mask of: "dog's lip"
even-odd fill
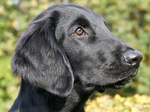
[[[135,77],[137,75],[138,71],[138,69],[137,69],[133,72],[135,73],[133,73],[127,77],[123,79],[116,82],[117,83],[112,84],[114,87],[113,88],[119,89],[124,87],[126,84],[131,82],[132,81],[132,77]]]
[[[133,73],[128,76],[122,79],[110,84],[106,85],[97,85],[89,84],[88,87],[93,87],[94,88],[95,86],[95,90],[96,90],[101,93],[103,93],[105,90],[106,89],[108,88],[119,89],[123,88],[126,84],[132,82],[132,77],[136,76],[138,72],[138,69],[137,69],[133,72],[131,72]]]
[[[96,90],[100,92],[104,92],[106,88],[107,89],[108,88],[119,89],[123,88],[126,84],[131,82],[132,80],[132,76],[128,76],[128,77],[114,83],[103,86],[96,86]]]
[[[134,70],[136,71],[130,76],[132,77],[136,76],[138,72],[138,69]]]
[[[123,88],[126,84],[131,82],[132,81],[132,77],[130,76],[126,78],[113,84],[113,86],[117,89]]]

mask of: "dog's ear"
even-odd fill
[[[59,20],[59,12],[55,11],[52,12],[54,13],[44,15],[45,11],[38,16],[33,21],[28,27],[18,42],[15,54],[12,60],[12,65],[13,73],[19,75],[23,76],[23,80],[29,81],[31,83],[35,86],[42,88],[54,94],[61,96],[66,96],[71,92],[73,85],[74,79],[71,67],[69,62],[63,50],[59,44],[58,43],[55,36],[55,29]]]

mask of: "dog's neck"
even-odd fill
[[[84,106],[86,101],[87,101],[89,97],[92,93],[93,91],[94,93],[94,90],[90,91],[84,90],[83,89],[80,84],[74,84],[74,87],[70,94],[68,96],[66,100],[65,106],[64,107],[61,112],[84,112],[83,109]]]
[[[85,103],[88,99],[90,95],[91,95],[93,91],[87,91],[83,90],[83,86],[82,88],[81,85],[77,83],[75,83],[73,88],[71,92],[68,96],[67,98],[63,98],[52,94],[44,90],[37,87],[33,86],[27,82],[23,80],[22,79],[20,91],[18,97],[15,102],[11,109],[16,111],[18,110],[22,111],[22,110],[26,111],[30,111],[49,112],[84,112],[83,108]],[[22,105],[27,106],[23,108],[22,109]],[[46,94],[43,94],[44,93]],[[50,109],[52,110],[49,110]]]

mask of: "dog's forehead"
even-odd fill
[[[64,16],[68,17],[68,19],[72,18],[70,19],[75,18],[76,19],[78,17],[82,17],[83,16],[87,18],[85,19],[90,19],[91,20],[96,19],[94,20],[100,19],[98,20],[104,21],[103,17],[100,15],[87,8],[79,6],[73,5],[70,6],[70,5],[66,7],[64,7],[61,11],[63,16]]]
[[[61,5],[57,6],[55,11],[57,11],[60,15],[60,17],[61,21],[59,21],[61,25],[65,24],[65,27],[69,26],[70,23],[71,25],[71,23],[79,18],[83,18],[88,21],[89,21],[90,24],[93,24],[93,26],[98,26],[96,25],[100,24],[102,25],[105,21],[102,16],[98,14],[87,8],[79,6],[73,5]]]

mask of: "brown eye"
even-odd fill
[[[75,33],[80,36],[84,33],[84,30],[83,29],[79,27],[79,29],[78,27]]]

